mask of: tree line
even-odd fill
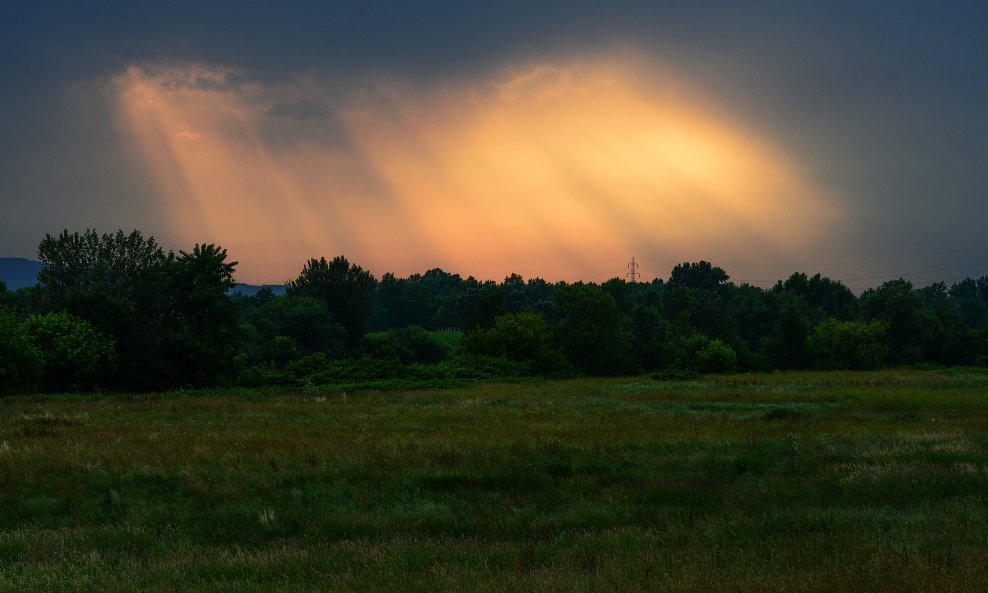
[[[841,282],[797,272],[768,289],[732,282],[726,271],[705,261],[678,264],[667,279],[633,283],[616,278],[600,283],[553,283],[512,274],[500,282],[476,280],[436,269],[402,278],[389,273],[379,279],[345,257],[310,259],[280,297],[267,288],[250,297],[233,292],[236,264],[220,246],[196,244],[190,251],[168,252],[140,232],[105,234],[89,231],[48,236],[38,245],[42,268],[37,286],[8,292],[0,283],[0,393],[31,391],[162,390],[190,387],[342,385],[376,382],[383,385],[442,384],[502,377],[636,374],[681,377],[696,373],[796,369],[864,369],[900,365],[988,365],[988,276],[916,288],[904,279],[890,280],[857,296]]]

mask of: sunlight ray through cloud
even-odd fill
[[[627,60],[581,60],[561,65],[542,64],[438,89],[380,80],[364,89],[360,99],[334,96],[316,81],[282,87],[234,81],[236,73],[197,65],[133,66],[113,80],[123,133],[146,162],[165,212],[182,240],[224,244],[241,263],[239,277],[246,281],[282,281],[293,276],[307,258],[343,254],[379,274],[389,271],[404,275],[437,266],[461,273],[498,279],[514,271],[529,277],[600,280],[618,273],[632,254],[662,262],[740,253],[753,257],[807,252],[841,216],[833,201],[809,180],[794,160],[662,68]],[[612,262],[614,272],[600,271],[601,262]]]

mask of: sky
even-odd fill
[[[987,2],[635,2],[529,1],[303,2],[41,2],[6,4],[0,16],[0,256],[33,258],[42,237],[63,231],[138,229],[174,251],[212,242],[228,249],[243,283],[280,283],[295,278],[308,258],[342,255],[374,273],[404,276],[435,268],[497,281],[510,274],[568,281],[624,277],[633,256],[644,279],[663,278],[679,262],[707,260],[726,269],[734,281],[766,287],[796,271],[828,275],[859,291],[902,276],[919,286],[988,274],[988,43]]]

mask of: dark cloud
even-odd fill
[[[330,112],[328,107],[324,102],[317,100],[297,100],[295,101],[281,101],[275,102],[272,106],[265,110],[266,115],[277,117],[287,117],[299,120],[318,119],[326,117]]]
[[[346,92],[370,77],[385,76],[427,84],[473,77],[503,66],[629,47],[664,63],[784,145],[826,179],[853,215],[834,253],[880,252],[880,256],[910,251],[918,239],[924,241],[923,260],[913,262],[918,269],[978,248],[988,253],[988,238],[978,227],[988,215],[988,185],[982,169],[988,158],[988,9],[984,1],[829,3],[774,1],[748,3],[722,2],[543,1],[291,2],[248,0],[236,2],[9,2],[0,13],[0,195],[4,215],[0,228],[0,255],[28,255],[27,236],[49,231],[115,203],[118,222],[138,221],[149,212],[127,157],[115,144],[112,116],[94,105],[72,111],[64,99],[83,85],[90,90],[128,65],[178,61],[230,68],[227,80],[197,79],[198,89],[253,82],[296,84],[297,79],[317,73]],[[301,120],[330,117],[331,91],[321,88],[321,96],[278,97],[266,106],[268,116]],[[905,266],[880,268],[890,273],[911,271]]]

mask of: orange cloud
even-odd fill
[[[653,263],[653,275],[665,273],[675,261],[742,254],[758,257],[782,251],[793,255],[810,249],[840,214],[833,204],[785,153],[698,97],[676,78],[645,63],[626,59],[539,66],[492,77],[485,82],[429,90],[382,83],[364,92],[361,100],[337,102],[333,111],[315,88],[272,88],[228,83],[229,73],[202,67],[132,68],[114,80],[124,131],[144,157],[174,226],[186,243],[212,241],[225,245],[240,262],[241,281],[280,281],[293,277],[308,257],[343,253],[377,274],[392,270],[402,275],[436,266],[481,277],[500,278],[511,272],[554,279],[601,279],[620,274],[631,255]]]

